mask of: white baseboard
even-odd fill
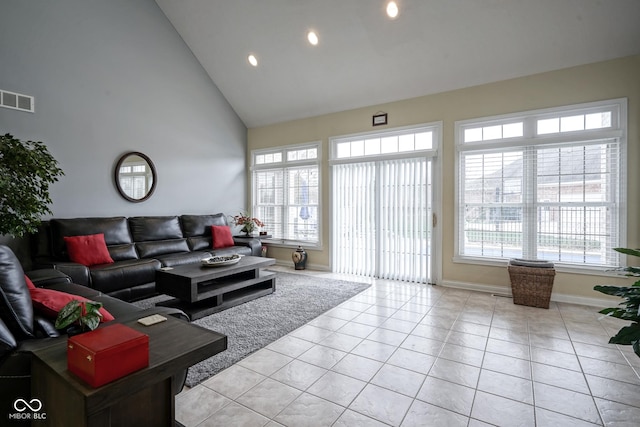
[[[475,291],[493,294],[501,296],[511,297],[511,290],[510,286],[500,286],[480,284],[447,280],[442,280],[438,285],[446,287]],[[551,301],[591,306],[600,308],[616,306],[616,302],[606,298],[597,298],[585,297],[567,294],[552,292]],[[316,271],[329,272],[332,271],[328,266],[308,263],[307,269]],[[276,260],[276,266],[295,268],[292,261]]]
[[[591,306],[600,308],[609,307],[616,305],[610,299],[585,297],[567,294],[552,292],[551,301]],[[463,282],[443,280],[440,284],[441,286],[475,291],[489,293],[504,296],[511,296],[511,287],[487,285]]]

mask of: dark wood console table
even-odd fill
[[[32,396],[42,401],[42,412],[46,413],[46,420],[38,421],[37,425],[68,427],[147,426],[170,426],[179,425],[175,420],[175,405],[173,391],[173,376],[196,363],[227,349],[227,337],[223,335],[169,316],[167,321],[147,327],[137,323],[137,319],[152,313],[141,311],[133,320],[120,322],[149,336],[149,366],[101,387],[92,388],[69,372],[67,366],[66,340],[60,340],[51,346],[35,351],[32,360]]]
[[[200,264],[188,264],[177,266],[171,269],[156,271],[156,288],[158,292],[177,297],[175,299],[159,303],[160,305],[180,308],[194,320],[265,295],[273,293],[275,289],[276,273],[261,271],[262,268],[275,264],[275,259],[251,256],[243,256],[237,264],[218,267],[204,267]]]

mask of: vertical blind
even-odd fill
[[[431,195],[431,161],[424,158],[405,159],[333,165],[333,265],[336,272],[354,274],[388,279],[427,283],[430,277]]]
[[[402,160],[384,161],[379,163],[380,200],[378,207],[380,229],[379,278],[418,282],[429,282],[429,253],[431,208],[430,199],[430,162],[425,159],[404,159]]]
[[[374,209],[376,202],[375,186],[376,182],[376,165],[372,162],[333,165],[333,238],[332,263],[334,272],[376,277],[376,257],[377,249],[376,226],[376,215]]]

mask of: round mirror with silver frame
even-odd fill
[[[157,180],[155,167],[149,157],[142,153],[138,152],[128,152],[121,156],[118,160],[115,167],[115,184],[118,191],[123,198],[131,202],[141,202],[147,200],[153,193],[156,186]]]

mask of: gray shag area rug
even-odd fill
[[[299,327],[346,300],[368,288],[369,284],[322,278],[299,274],[277,272],[276,292],[197,320],[193,323],[226,335],[228,339],[228,349],[191,367],[188,373],[186,385],[192,387],[203,381]],[[133,303],[142,308],[148,308],[154,306],[156,302],[169,299],[166,294]]]

